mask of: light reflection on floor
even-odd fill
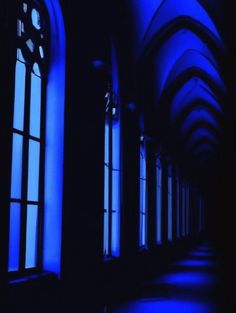
[[[168,299],[157,299],[143,299],[131,302],[123,306],[118,307],[111,313],[213,313],[214,307],[211,303],[201,302],[184,301],[172,299],[166,300]]]
[[[195,288],[204,287],[209,287],[214,286],[217,281],[215,275],[211,273],[207,273],[199,271],[192,271],[190,272],[178,272],[170,273],[159,278],[155,281],[159,284],[166,284],[173,285],[181,287],[197,287]]]
[[[212,268],[216,266],[216,263],[212,261],[205,260],[193,259],[185,259],[175,263],[175,265],[180,266],[189,267],[204,268]]]
[[[209,251],[200,251],[196,250],[198,251],[193,251],[189,253],[189,256],[198,257],[206,257],[204,258],[212,257],[214,256],[213,252]]]
[[[208,297],[209,290],[213,290],[218,281],[216,275],[212,269],[215,269],[216,264],[213,259],[214,255],[212,249],[205,245],[196,248],[195,250],[189,253],[189,257],[174,263],[171,271],[151,281],[151,285],[154,290],[154,296],[149,293],[142,298],[124,303],[111,308],[106,307],[104,313],[216,313],[216,305]],[[167,294],[164,293],[164,298],[160,296],[158,288],[156,292],[155,286],[166,286]],[[191,293],[191,298],[189,295],[189,289]],[[202,297],[205,293],[207,296]]]
[[[175,263],[176,266],[186,267],[187,268],[191,267],[198,268],[214,268],[216,265],[214,261],[205,260],[199,259],[185,259]]]

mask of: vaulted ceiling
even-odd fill
[[[192,164],[197,169],[207,167],[209,163],[216,155],[221,142],[224,125],[227,89],[222,69],[227,53],[219,29],[213,16],[200,0],[150,0],[140,1],[130,0],[132,14],[134,35],[134,58],[140,74],[139,80],[141,85],[145,85],[146,90],[152,94],[152,103],[157,119],[152,119],[156,126],[158,140],[164,137],[183,159],[191,160]],[[149,106],[143,98],[143,106]],[[153,110],[148,111],[153,114]]]

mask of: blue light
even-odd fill
[[[109,127],[108,123],[105,123],[105,131],[104,150],[104,164],[105,162],[104,169],[104,217],[104,221],[103,240],[103,251],[106,256],[109,252],[109,222],[108,224],[109,218]]]
[[[167,83],[168,84],[169,84],[188,69],[196,68],[200,69],[208,75],[218,86],[222,91],[225,91],[225,86],[219,74],[219,71],[217,65],[214,61],[214,59],[210,59],[202,53],[199,51],[192,49],[185,51],[173,67],[168,76]]]
[[[193,287],[197,288],[202,287],[210,287],[214,286],[217,282],[217,278],[214,274],[200,271],[193,271],[189,272],[176,272],[164,275],[156,280],[156,283],[161,284],[167,284],[174,285],[180,287]]]
[[[182,236],[184,237],[186,234],[186,195],[185,193],[186,191],[184,182],[182,185]]]
[[[186,201],[185,199],[186,203],[185,205],[186,209],[186,236],[190,235],[189,234],[189,216],[190,218],[189,211],[190,210],[189,203],[189,186],[187,182],[186,187]]]
[[[27,208],[27,213],[26,234],[26,256],[25,267],[28,268],[32,268],[36,266],[37,260],[37,248],[38,230],[37,225],[38,227],[38,206],[36,205],[28,205]]]
[[[33,26],[38,30],[41,28],[40,21],[40,16],[38,11],[35,10],[37,9],[32,9],[31,16]]]
[[[39,172],[40,152],[40,146],[39,142],[38,142],[31,140],[29,142],[29,154],[28,173],[28,200],[31,201],[38,201],[39,185]]]
[[[205,109],[201,108],[195,108],[186,118],[183,123],[181,128],[181,132],[184,134],[187,134],[192,127],[196,124],[200,123],[201,122],[208,124],[217,130],[219,129],[219,125],[217,121],[212,115],[212,114]]]
[[[162,46],[156,55],[155,60],[155,81],[157,86],[156,95],[157,99],[159,98],[163,90],[169,76],[173,68],[183,55],[187,51],[192,50],[196,50],[205,56],[214,63],[214,58],[211,52],[203,41],[195,34],[191,31],[187,29],[182,29],[173,34]],[[187,57],[186,62],[188,66],[188,59]]]
[[[10,208],[10,221],[9,242],[9,258],[8,269],[10,272],[13,271],[17,271],[19,268],[19,263],[20,253],[19,255],[20,247],[20,223],[21,209],[21,205],[18,203],[11,203]]]
[[[214,256],[214,254],[212,252],[208,251],[194,251],[192,252],[191,253],[190,251],[189,256],[198,257],[203,257],[205,258]]]
[[[141,143],[140,146],[140,231],[139,236],[140,234],[139,243],[140,247],[146,246],[147,244],[147,203],[146,182],[146,152],[145,145]]]
[[[19,130],[23,131],[24,123],[24,111],[25,91],[25,81],[26,69],[25,64],[22,63],[18,61],[16,62],[15,79],[15,85],[14,112],[14,116],[13,127]]]
[[[13,133],[13,141],[12,160],[12,164],[11,185],[11,197],[13,198],[20,199],[21,197],[22,177],[22,167],[23,147],[23,138],[21,135]]]
[[[222,40],[216,27],[214,23],[208,14],[198,1],[194,0],[182,0],[178,1],[178,5],[176,4],[176,0],[166,0],[160,8],[157,13],[153,19],[150,27],[146,35],[146,41],[148,41],[159,31],[170,22],[181,17],[187,17],[192,19],[196,21],[206,27],[209,32],[211,32],[212,36],[216,38],[222,44]]]
[[[177,176],[176,183],[176,234],[177,238],[180,238],[180,193],[181,191],[180,186],[179,179]]]
[[[192,146],[192,145],[197,143],[199,140],[206,139],[209,141],[214,142],[212,143],[217,144],[217,140],[215,136],[212,132],[207,129],[203,128],[198,128],[192,133],[188,140],[187,146]]]
[[[61,265],[61,243],[63,184],[63,162],[64,158],[63,154],[64,146],[64,110],[65,88],[65,32],[62,12],[60,7],[59,0],[44,0],[49,14],[51,35],[51,59],[48,78],[47,93],[46,128],[46,148],[45,171],[45,205],[44,228],[44,241],[43,266],[44,270],[52,271],[60,275]]]
[[[30,108],[30,133],[31,135],[39,138],[40,136],[40,132],[41,112],[41,79],[37,76],[33,74],[31,74],[31,89]]]
[[[171,241],[172,239],[172,216],[173,212],[172,199],[172,168],[170,165],[168,168],[168,240]]]
[[[111,252],[113,256],[119,257],[120,253],[120,172],[121,168],[120,159],[120,155],[121,137],[120,139],[121,128],[120,115],[117,120],[113,120],[112,129],[112,189],[113,187],[112,194],[112,208],[113,212],[112,217],[112,229],[111,248]],[[113,42],[111,46],[112,66],[112,87],[113,91],[117,97],[117,101],[119,105],[119,76],[118,63],[115,46]]]
[[[156,172],[156,177],[157,191],[156,198],[157,216],[157,244],[161,244],[162,242],[162,167],[161,160],[159,159],[157,159]]]
[[[214,312],[214,305],[209,302],[205,302],[175,299],[155,298],[143,299],[127,303],[114,310],[114,313],[210,313]]]
[[[219,103],[214,96],[213,91],[211,94],[209,87],[203,88],[205,87],[204,85],[200,85],[198,80],[195,80],[195,84],[190,84],[190,81],[186,84],[179,90],[172,103],[171,110],[171,117],[172,121],[177,119],[180,114],[192,104],[192,103],[197,101],[199,107],[203,102],[202,106],[211,108],[215,111],[220,114],[223,112],[221,107]]]
[[[215,263],[211,261],[207,260],[197,259],[186,259],[181,261],[180,261],[175,264],[175,265],[183,267],[188,267],[205,268],[214,267],[215,265]]]
[[[130,0],[129,2],[131,6],[131,11],[134,30],[134,34],[136,37],[136,46],[138,47],[142,41],[144,37],[146,31],[156,11],[164,0]]]
[[[105,69],[105,63],[101,60],[94,60],[92,63],[95,69],[99,70],[104,69]]]

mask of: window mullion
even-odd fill
[[[29,127],[30,105],[31,82],[31,70],[28,65],[26,71],[25,94],[25,108],[24,123],[23,146],[23,162],[22,181],[21,214],[21,223],[20,256],[20,271],[25,271],[26,253],[26,236],[27,214],[27,200],[28,180],[28,171],[29,149],[29,140],[27,135],[29,134]]]

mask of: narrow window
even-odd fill
[[[185,237],[186,233],[186,188],[185,183],[182,179],[182,236]]]
[[[144,139],[144,136],[141,136],[140,139],[140,211],[139,209],[140,215],[140,222],[139,239],[139,243],[140,247],[147,247],[147,178],[146,157],[146,147]]]
[[[159,155],[156,160],[156,215],[157,219],[156,223],[157,227],[157,232],[156,234],[157,236],[156,241],[157,239],[157,244],[161,244],[162,242],[162,168],[161,159]]]
[[[10,218],[9,229],[9,258],[8,269],[10,278],[38,272],[44,270],[60,273],[61,235],[63,165],[64,121],[64,112],[65,40],[64,25],[60,6],[58,0],[31,0],[17,1],[16,40],[17,44],[16,51],[14,98],[13,109],[11,177],[11,193],[9,201]],[[53,33],[54,37],[50,37],[49,31]]]
[[[103,253],[105,257],[119,257],[120,253],[120,128],[121,126],[120,117],[118,81],[118,71],[115,50],[112,45],[112,83],[109,82],[107,91],[105,95],[105,128],[104,151],[104,219],[103,242]]]
[[[168,187],[167,185],[168,191],[168,240],[171,241],[172,241],[173,232],[172,228],[173,220],[172,222],[173,216],[173,211],[172,194],[172,166],[170,165],[168,165],[168,182],[167,180]]]
[[[10,213],[10,219],[9,264],[8,268],[10,272],[19,272],[24,273],[28,269],[36,269],[40,267],[42,253],[41,248],[40,237],[42,232],[44,204],[43,199],[43,181],[44,177],[43,170],[45,145],[44,144],[45,140],[44,136],[45,130],[45,102],[47,67],[46,57],[42,56],[40,49],[47,54],[49,38],[45,27],[47,23],[41,6],[37,3],[32,1],[30,6],[25,3],[19,2],[17,26],[17,41],[19,45],[16,52],[15,81],[14,114],[13,118],[12,139],[12,163],[11,186]]]
[[[176,199],[175,197],[176,205],[176,237],[179,238],[180,238],[180,183],[178,173],[176,170],[175,188],[176,186]]]

